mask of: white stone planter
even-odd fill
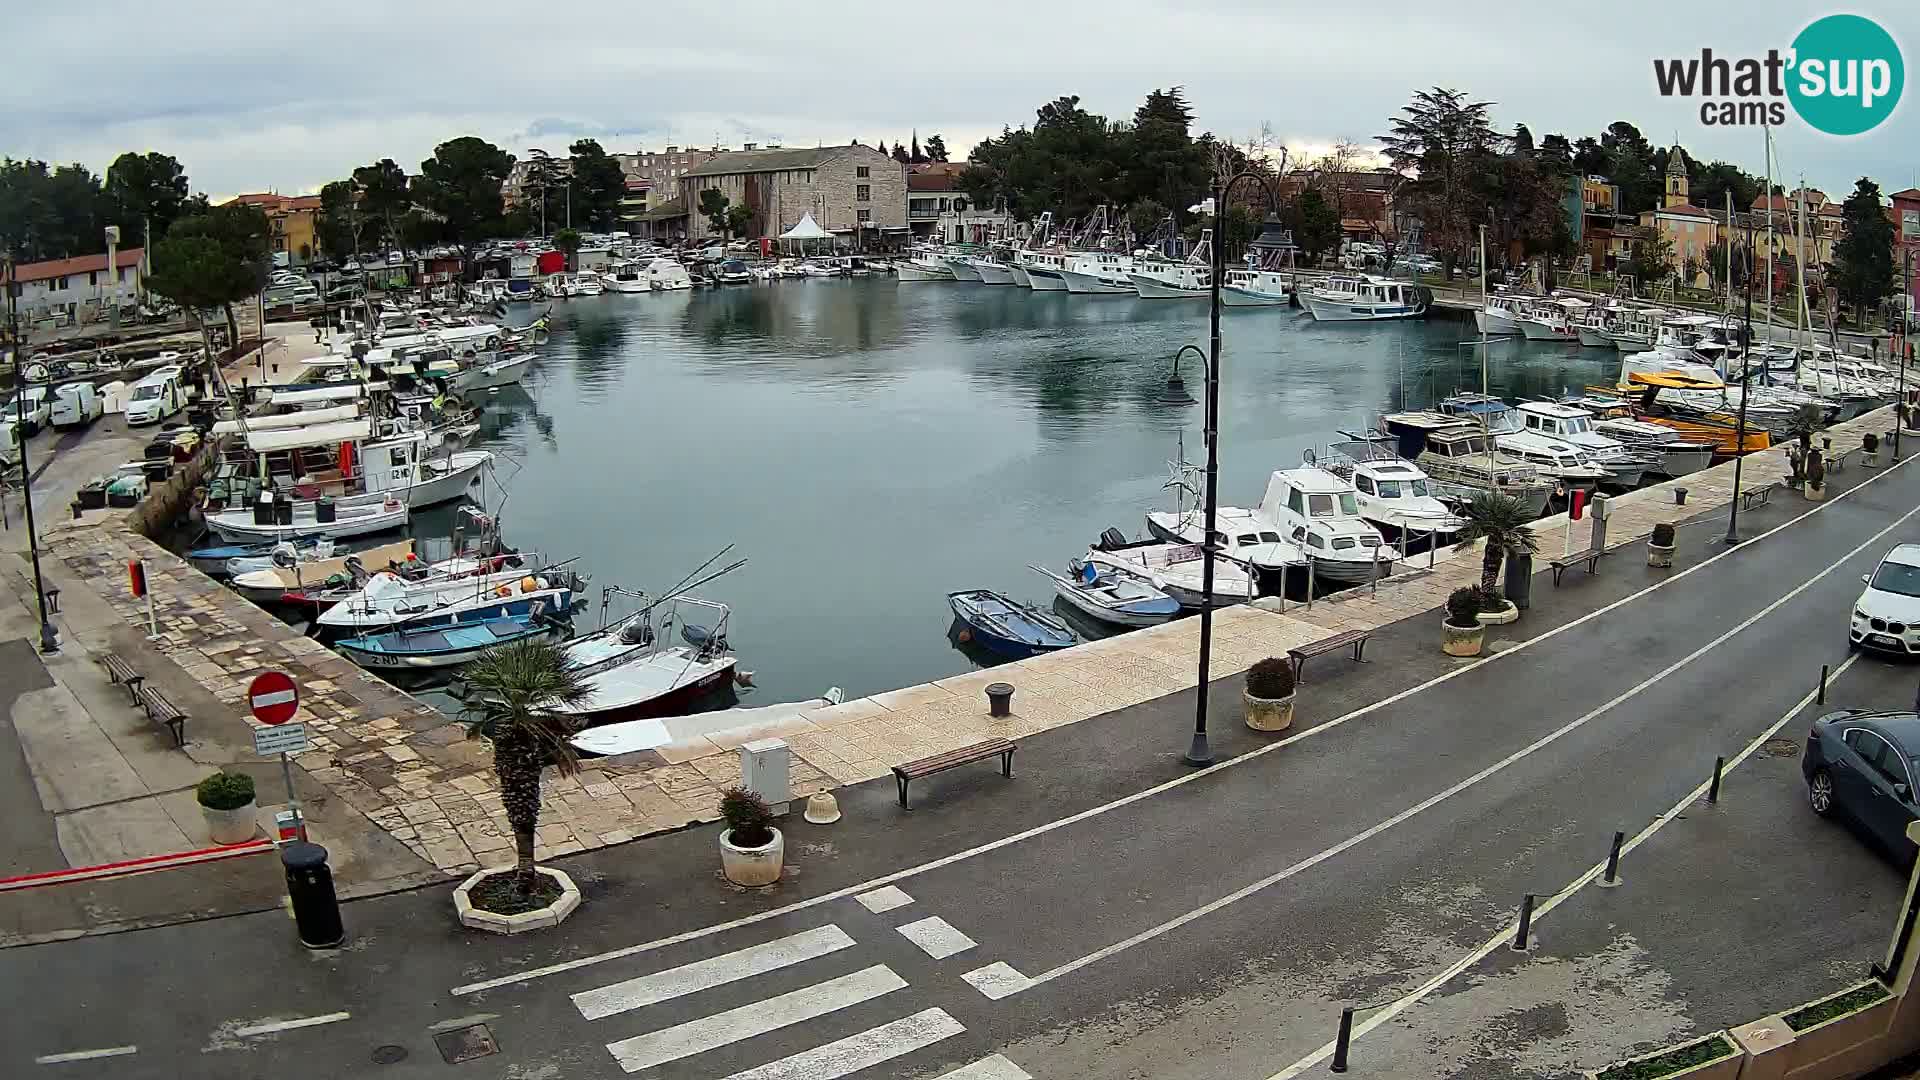
[[[1672,564],[1675,545],[1657,545],[1649,541],[1647,548],[1647,566],[1657,568],[1670,568]]]
[[[755,848],[740,847],[731,843],[732,829],[724,830],[719,840],[722,856],[723,871],[728,880],[738,885],[753,887],[770,885],[778,881],[782,873],[784,853],[784,837],[779,829],[770,827],[773,837],[771,843]]]
[[[580,891],[570,877],[561,870],[543,866],[536,867],[535,872],[554,881],[562,888],[561,895],[547,906],[518,914],[500,914],[479,909],[472,904],[469,893],[482,879],[495,874],[511,871],[513,866],[479,870],[454,891],[454,903],[459,922],[466,927],[510,935],[558,925],[578,907],[581,901]]]
[[[1863,450],[1861,462],[1862,467],[1867,468],[1879,468],[1879,455],[1878,451],[1872,452],[1866,452]]]
[[[1519,619],[1519,609],[1512,602],[1503,602],[1503,606],[1500,610],[1492,612],[1481,612],[1476,616],[1478,621],[1482,626],[1511,624]]]
[[[1254,731],[1277,732],[1286,730],[1290,727],[1293,717],[1293,707],[1297,692],[1282,698],[1269,699],[1257,697],[1243,690],[1244,719],[1247,726]]]
[[[1809,483],[1804,486],[1803,493],[1806,501],[1823,501],[1826,497],[1825,484],[1817,486]]]
[[[1725,1038],[1730,1050],[1710,1060],[1662,1074],[1660,1080],[1735,1080],[1741,1073],[1746,1057],[1735,1040],[1727,1032],[1722,1031],[1644,1055],[1614,1063],[1602,1069],[1583,1071],[1582,1076],[1588,1080],[1594,1080],[1609,1070],[1620,1066],[1639,1063],[1716,1038]]]
[[[201,809],[206,823],[211,841],[217,845],[232,845],[246,842],[254,838],[257,828],[258,809],[256,801],[249,801],[245,806],[227,810],[218,810],[202,805]]]
[[[1443,650],[1447,655],[1459,657],[1470,657],[1480,655],[1485,633],[1485,626],[1478,625],[1468,628],[1455,626],[1443,620]]]

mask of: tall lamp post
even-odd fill
[[[1215,225],[1211,254],[1209,361],[1206,370],[1204,438],[1207,455],[1205,477],[1204,502],[1202,601],[1195,722],[1191,744],[1183,760],[1189,765],[1202,768],[1214,762],[1207,731],[1212,630],[1218,470],[1219,389],[1221,356],[1221,286],[1225,274],[1226,216],[1228,197],[1240,181],[1253,180],[1263,189],[1269,212],[1277,212],[1279,200],[1269,174],[1250,168],[1225,178],[1222,169],[1216,169],[1212,191]]]
[[[14,424],[18,443],[25,519],[38,606],[41,653],[50,654],[58,651],[58,638],[49,618],[46,589],[42,577],[32,499],[32,473],[28,457],[28,441],[25,430],[25,391],[24,369],[26,361],[24,344],[19,333],[15,296],[15,264],[8,258],[3,279],[6,290],[6,342],[12,355],[16,409]]]
[[[1740,384],[1742,393],[1736,416],[1736,434],[1734,450],[1735,473],[1729,520],[1725,541],[1728,546],[1736,545],[1739,541],[1736,530],[1746,434],[1746,413],[1753,344],[1752,320],[1753,280],[1749,272],[1746,288],[1741,380]],[[1747,235],[1749,252],[1753,251],[1754,231],[1750,215]],[[1728,266],[1730,276],[1732,259],[1729,253]]]

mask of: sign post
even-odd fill
[[[1571,557],[1571,530],[1573,522],[1582,518],[1586,499],[1586,492],[1582,489],[1575,488],[1569,494],[1568,514],[1563,543],[1563,558]]]
[[[153,597],[148,584],[144,564],[141,560],[129,560],[128,567],[130,590],[135,599],[145,598],[147,605],[147,611],[149,618],[149,639],[157,638],[157,624]]]
[[[297,685],[283,672],[267,671],[256,677],[249,686],[248,695],[252,714],[264,727],[254,731],[255,753],[264,756],[277,752],[280,757],[290,810],[293,816],[298,839],[303,843],[309,839],[292,780],[289,754],[307,749],[310,744],[303,724],[288,724],[298,709]]]

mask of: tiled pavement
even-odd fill
[[[259,671],[275,666],[294,676],[304,690],[300,716],[319,737],[297,764],[338,796],[441,870],[455,874],[510,858],[511,845],[487,750],[441,713],[382,682],[214,583],[150,540],[112,524],[65,528],[48,537],[52,552],[128,621],[145,628],[146,610],[125,593],[123,567],[130,557],[147,560],[162,632],[155,646],[232,712],[203,722],[246,725],[245,686]],[[771,727],[691,740],[647,754],[588,762],[580,776],[547,781],[538,853],[543,858],[604,846],[694,822],[716,820],[720,792],[738,779],[737,745],[772,733],[785,738],[796,754],[791,777],[797,795],[885,776],[893,764],[995,735],[1019,738],[1195,686],[1199,620],[1187,619],[1016,663],[847,702]],[[1451,559],[1283,613],[1243,606],[1217,612],[1211,674],[1218,679],[1340,629],[1379,627],[1439,607],[1452,589],[1479,580],[1477,552],[1463,549]],[[1638,542],[1659,522],[1675,522],[1731,500],[1732,464],[1612,499],[1609,546]],[[1748,456],[1742,469],[1745,486],[1775,482],[1787,471],[1782,451]],[[1857,446],[1860,432],[1885,430],[1891,412],[1883,410],[1829,431],[1835,446]],[[998,680],[1015,685],[1014,716],[997,722],[986,715],[984,687]],[[1560,547],[1563,516],[1537,523],[1547,555]],[[1685,507],[1674,504],[1674,486],[1690,491]]]

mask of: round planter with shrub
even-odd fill
[[[762,797],[747,789],[736,787],[724,792],[720,809],[727,827],[720,836],[723,871],[728,880],[740,886],[757,887],[774,884],[780,879],[783,867],[784,845],[782,833],[772,824],[775,815]]]
[[[1243,694],[1245,724],[1252,730],[1272,732],[1284,731],[1291,726],[1296,685],[1291,660],[1270,657],[1257,662],[1247,672]]]
[[[1671,568],[1675,546],[1675,527],[1669,523],[1658,523],[1654,527],[1648,541],[1647,563],[1649,567],[1660,568]]]
[[[1804,497],[1808,501],[1822,501],[1826,498],[1825,488],[1826,470],[1821,450],[1816,448],[1808,452],[1805,473]]]
[[[1481,652],[1485,631],[1479,620],[1481,601],[1480,589],[1473,587],[1463,587],[1453,591],[1448,598],[1443,624],[1443,650],[1447,655],[1461,657],[1477,656]]]
[[[1877,468],[1879,464],[1879,452],[1880,440],[1876,433],[1868,432],[1863,434],[1862,439],[1863,467],[1870,468]]]
[[[243,843],[253,839],[257,828],[257,805],[255,799],[255,785],[252,777],[244,773],[223,770],[205,778],[195,788],[196,799],[202,809],[211,841],[218,846]]]
[[[1476,619],[1482,626],[1511,624],[1519,619],[1519,611],[1516,605],[1507,600],[1497,589],[1488,589],[1483,586],[1479,591],[1480,607]]]

